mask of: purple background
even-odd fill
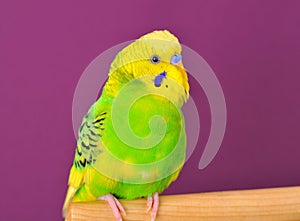
[[[205,170],[199,171],[197,166],[209,133],[210,119],[208,102],[201,88],[191,81],[192,95],[200,94],[197,102],[199,106],[201,121],[201,134],[197,149],[186,165],[179,179],[165,193],[179,193],[296,185],[300,185],[300,147],[300,101],[299,97],[300,65],[300,40],[299,1],[239,1],[198,1],[194,3],[187,1],[151,1],[124,3],[109,1],[42,1],[5,1],[0,2],[0,63],[1,83],[0,87],[1,105],[1,186],[0,220],[61,220],[61,209],[66,189],[68,172],[72,161],[75,144],[71,115],[72,100],[76,85],[86,66],[100,53],[118,43],[133,39],[149,31],[167,28],[177,35],[183,43],[197,51],[210,65],[215,71],[224,91],[227,103],[228,117],[227,129],[221,149],[212,163]]]

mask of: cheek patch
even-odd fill
[[[161,81],[162,83],[163,78],[166,78],[166,72],[165,71],[156,76],[154,80],[154,84],[156,87],[160,87],[161,85]]]

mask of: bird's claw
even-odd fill
[[[100,197],[96,198],[99,200],[103,200],[108,202],[110,206],[117,221],[122,221],[122,217],[120,213],[120,211],[122,212],[125,217],[126,215],[126,213],[123,207],[119,201],[111,194],[107,194],[107,195]]]
[[[156,217],[158,211],[159,201],[159,197],[157,192],[152,195],[153,196],[148,197],[147,202],[147,214],[152,208],[151,217],[151,221],[154,221]]]

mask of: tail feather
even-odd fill
[[[64,203],[63,208],[62,214],[64,218],[66,218],[68,214],[68,211],[69,205],[72,200],[72,199],[76,192],[78,188],[75,188],[71,186],[69,186],[66,196]]]

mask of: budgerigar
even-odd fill
[[[68,184],[68,189],[63,209],[63,216],[67,218],[67,213],[70,202],[76,202],[100,200],[104,200],[109,203],[116,220],[122,220],[121,212],[126,215],[124,209],[117,199],[134,199],[143,197],[148,198],[147,202],[148,212],[151,211],[151,219],[155,220],[158,211],[159,199],[158,195],[176,179],[184,164],[186,147],[186,138],[184,120],[181,110],[182,105],[187,101],[189,94],[189,87],[187,74],[182,63],[181,46],[177,38],[167,30],[149,32],[126,47],[117,54],[110,67],[108,79],[99,98],[91,107],[83,119],[78,133],[79,137],[77,143],[74,162],[71,168]]]

